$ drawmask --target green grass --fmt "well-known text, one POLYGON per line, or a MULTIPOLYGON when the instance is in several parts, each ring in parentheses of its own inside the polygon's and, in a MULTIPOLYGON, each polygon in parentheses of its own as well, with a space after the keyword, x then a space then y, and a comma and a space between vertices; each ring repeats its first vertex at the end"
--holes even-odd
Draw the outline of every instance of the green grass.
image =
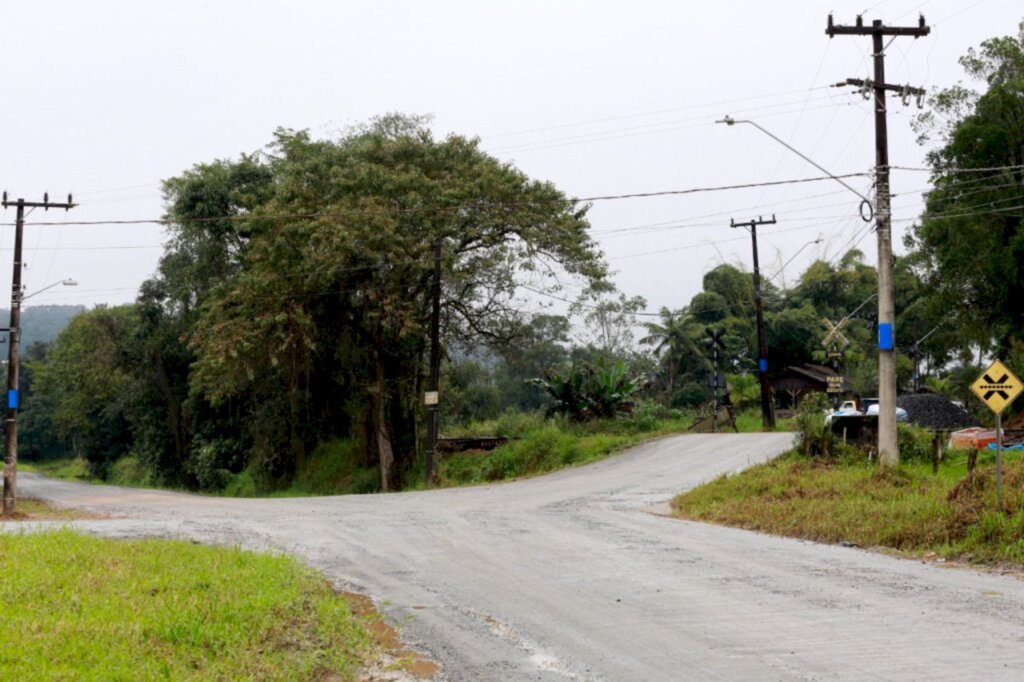
POLYGON ((978 469, 967 478, 965 455, 954 452, 935 475, 930 464, 918 461, 905 462, 896 470, 887 473, 861 458, 804 458, 794 453, 735 475, 723 477, 676 497, 672 504, 678 516, 825 542, 851 542, 863 547, 886 547, 918 555, 933 553, 942 556, 982 562, 1006 561, 1024 564, 1024 462, 1017 453, 1009 454, 1005 463, 1002 508, 996 509, 994 467, 991 454, 983 452, 978 469))
POLYGON ((55 507, 39 499, 19 496, 16 501, 15 511, 12 517, 0 516, 0 521, 39 520, 58 520, 69 521, 82 518, 90 518, 89 514, 80 510, 72 508, 61 508, 55 507))
POLYGON ((0 603, 4 604, 4 626, 0 631, 0 666, 4 679, 32 680, 55 679, 100 680, 355 679, 373 650, 371 640, 346 603, 324 579, 291 558, 163 540, 118 541, 97 539, 64 530, 32 534, 0 534, 0 603))
POLYGON ((20 461, 17 466, 20 471, 41 473, 52 477, 81 482, 97 483, 101 481, 90 472, 88 462, 83 458, 68 458, 35 463, 20 461))
POLYGON ((500 435, 514 439, 490 452, 455 453, 445 456, 438 466, 438 484, 444 486, 454 486, 513 479, 541 474, 569 466, 581 465, 604 458, 633 445, 657 437, 686 431, 692 424, 692 419, 682 415, 673 415, 668 418, 641 415, 625 418, 578 424, 559 419, 545 420, 538 416, 528 419, 521 416, 507 418, 519 420, 518 429, 502 428, 502 424, 475 425, 472 430, 459 435, 500 435))
MULTIPOLYGON (((762 416, 760 408, 744 410, 736 414, 736 422, 737 430, 741 433, 746 433, 759 432, 763 431, 762 420, 762 416)), ((796 431, 795 421, 792 417, 788 419, 777 419, 776 424, 775 431, 796 431)))

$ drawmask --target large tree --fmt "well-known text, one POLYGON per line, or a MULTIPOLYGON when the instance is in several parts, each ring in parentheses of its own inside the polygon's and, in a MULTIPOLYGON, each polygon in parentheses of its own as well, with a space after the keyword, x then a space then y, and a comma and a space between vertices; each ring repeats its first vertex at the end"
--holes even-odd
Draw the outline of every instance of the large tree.
MULTIPOLYGON (((279 131, 268 153, 255 162, 273 180, 243 215, 233 215, 223 230, 246 240, 223 254, 224 268, 237 270, 211 289, 203 304, 189 344, 196 357, 191 376, 192 390, 215 406, 243 399, 253 404, 253 447, 262 468, 276 475, 288 475, 316 440, 334 435, 354 435, 364 443, 367 463, 380 464, 382 489, 394 487, 416 451, 418 400, 423 380, 435 247, 440 246, 444 338, 449 341, 502 344, 525 327, 516 296, 522 273, 529 272, 532 285, 565 272, 596 284, 606 276, 599 252, 586 233, 585 210, 548 183, 532 181, 518 170, 483 153, 476 141, 453 135, 436 141, 422 120, 389 115, 336 141, 316 140, 304 132, 279 131)), ((168 185, 175 202, 175 184, 168 185)))
POLYGON ((919 249, 922 271, 935 315, 951 314, 962 333, 961 342, 986 345, 992 340, 1005 351, 1024 326, 1024 231, 1022 227, 1024 184, 1024 23, 1017 36, 993 38, 970 50, 959 62, 977 89, 960 84, 940 91, 931 98, 931 110, 917 120, 922 141, 938 144, 928 155, 933 172, 934 190, 927 195, 926 211, 907 242, 910 247, 919 249))

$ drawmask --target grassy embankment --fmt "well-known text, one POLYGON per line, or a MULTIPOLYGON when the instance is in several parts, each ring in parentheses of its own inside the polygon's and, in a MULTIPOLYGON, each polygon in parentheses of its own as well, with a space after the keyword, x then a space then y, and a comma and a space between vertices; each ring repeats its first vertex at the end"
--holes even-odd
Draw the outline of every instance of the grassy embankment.
MULTIPOLYGON (((645 440, 687 431, 695 421, 694 413, 646 408, 628 417, 577 424, 564 419, 545 419, 538 413, 506 413, 496 419, 448 428, 443 435, 447 437, 499 436, 509 438, 510 442, 490 452, 457 453, 443 456, 438 466, 438 485, 455 486, 514 479, 546 473, 560 468, 588 463, 606 457, 645 440)), ((308 458, 287 489, 267 492, 246 472, 233 476, 222 493, 231 496, 286 496, 366 493, 378 491, 379 475, 376 468, 360 466, 358 449, 351 441, 341 439, 321 444, 308 458)), ((80 459, 24 465, 26 469, 65 479, 87 482, 102 482, 90 473, 87 463, 80 459)), ((148 485, 144 471, 129 457, 113 465, 107 483, 133 486, 148 485)), ((737 428, 741 433, 762 430, 759 410, 748 410, 737 415, 737 428)), ((407 476, 407 489, 422 488, 422 468, 410 471, 407 476)), ((792 430, 792 421, 780 421, 778 430, 792 430)))
POLYGON ((806 458, 794 453, 735 475, 723 477, 676 497, 673 503, 677 516, 824 542, 850 542, 863 547, 886 547, 919 556, 932 555, 978 562, 1024 562, 1024 460, 1019 453, 1007 453, 1004 464, 1002 509, 996 510, 994 456, 989 452, 981 452, 978 469, 968 478, 965 453, 950 452, 936 475, 929 464, 915 457, 886 473, 862 457, 806 458))
POLYGON ((83 536, 67 530, 36 533, 0 533, 0 603, 4 603, 4 626, 0 632, 0 666, 4 679, 89 679, 104 680, 201 679, 356 679, 375 649, 361 621, 353 615, 346 601, 321 577, 288 557, 162 540, 114 541, 83 536))

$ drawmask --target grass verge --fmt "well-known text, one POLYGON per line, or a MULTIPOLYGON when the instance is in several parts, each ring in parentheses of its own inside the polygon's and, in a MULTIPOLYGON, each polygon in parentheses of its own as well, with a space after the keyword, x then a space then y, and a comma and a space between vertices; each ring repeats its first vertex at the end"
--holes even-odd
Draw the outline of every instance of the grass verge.
POLYGON ((668 418, 631 418, 576 424, 563 420, 545 420, 539 415, 511 415, 505 418, 510 424, 497 420, 493 423, 476 424, 463 435, 494 435, 514 438, 510 442, 489 452, 470 452, 447 455, 438 465, 438 484, 444 486, 454 486, 513 479, 541 474, 561 468, 589 463, 609 456, 623 449, 653 438, 686 431, 694 423, 691 417, 681 415, 668 418))
POLYGON ((917 555, 931 554, 968 561, 1024 563, 1024 463, 1017 454, 1005 462, 1002 506, 996 509, 995 468, 986 452, 977 470, 968 477, 964 456, 956 453, 934 475, 930 465, 911 461, 888 473, 862 459, 805 458, 793 453, 732 476, 725 476, 676 497, 672 503, 677 516, 830 543, 847 542, 866 547, 886 547, 917 555))
POLYGON ((166 540, 115 541, 88 537, 66 530, 37 533, 0 533, 0 603, 5 604, 5 626, 0 634, 0 667, 6 679, 92 679, 115 680, 189 679, 355 680, 373 652, 372 641, 345 601, 324 579, 291 558, 166 540))
POLYGON ((77 509, 69 508, 60 508, 54 507, 39 499, 22 497, 19 496, 16 502, 16 510, 12 516, 0 515, 0 522, 17 521, 72 521, 78 519, 93 518, 97 517, 77 509))
POLYGON ((38 462, 19 461, 17 467, 21 471, 41 473, 56 478, 81 482, 97 483, 102 481, 91 473, 87 461, 83 458, 68 458, 38 462))

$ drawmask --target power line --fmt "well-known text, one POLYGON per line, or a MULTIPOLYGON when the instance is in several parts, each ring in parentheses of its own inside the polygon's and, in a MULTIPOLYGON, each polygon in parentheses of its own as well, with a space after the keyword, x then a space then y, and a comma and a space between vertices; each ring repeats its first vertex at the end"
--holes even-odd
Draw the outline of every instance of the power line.
MULTIPOLYGON (((797 89, 776 93, 715 101, 704 103, 631 114, 573 122, 517 131, 496 134, 484 135, 483 139, 492 139, 515 136, 568 128, 656 115, 688 110, 717 107, 721 105, 796 94, 801 94, 809 91, 802 89, 797 89)), ((810 90, 828 89, 827 85, 810 90)))
MULTIPOLYGON (((533 145, 524 144, 518 148, 512 149, 501 148, 486 150, 490 153, 497 154, 510 154, 550 149, 587 143, 621 139, 676 131, 713 125, 711 121, 704 123, 694 123, 665 128, 658 130, 638 132, 613 133, 594 133, 595 137, 561 142, 558 138, 547 141, 540 141, 533 145)), ((859 108, 859 102, 854 102, 844 103, 832 103, 815 107, 793 109, 759 114, 760 119, 786 115, 803 111, 813 111, 845 106, 855 106, 859 108)))
MULTIPOLYGON (((562 136, 522 142, 488 149, 492 153, 503 153, 513 151, 525 147, 531 147, 559 142, 576 140, 585 141, 592 141, 583 138, 599 136, 615 135, 622 133, 668 127, 688 123, 698 122, 702 125, 707 124, 708 114, 697 116, 656 122, 621 128, 613 128, 566 136, 562 136)), ((739 110, 735 113, 744 114, 752 112, 762 112, 767 109, 773 109, 801 104, 806 107, 806 102, 830 100, 832 106, 838 105, 830 95, 793 101, 748 108, 739 110)), ((770 115, 775 115, 781 112, 774 112, 770 115)), ((657 129, 650 132, 662 132, 657 129)))
MULTIPOLYGON (((681 189, 579 197, 563 197, 547 199, 510 202, 492 202, 446 206, 401 207, 383 209, 345 209, 332 211, 286 214, 261 214, 255 213, 237 214, 217 217, 189 218, 188 222, 200 223, 222 221, 308 219, 353 216, 458 212, 510 208, 519 208, 546 204, 569 203, 583 203, 674 196, 765 187, 812 183, 838 178, 868 177, 870 173, 856 172, 835 176, 824 176, 773 181, 681 189)), ((180 221, 168 218, 138 219, 54 222, 44 221, 29 223, 34 226, 72 225, 81 226, 99 225, 176 224, 180 221)))

